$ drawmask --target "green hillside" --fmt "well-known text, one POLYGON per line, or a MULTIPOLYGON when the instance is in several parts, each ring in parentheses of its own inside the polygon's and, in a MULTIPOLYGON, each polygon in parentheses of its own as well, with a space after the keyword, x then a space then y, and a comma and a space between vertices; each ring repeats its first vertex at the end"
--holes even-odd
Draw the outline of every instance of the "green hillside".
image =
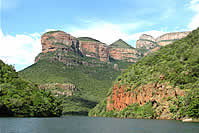
MULTIPOLYGON (((148 56, 146 56, 139 61, 135 64, 130 67, 124 72, 116 79, 115 83, 119 83, 121 85, 125 85, 130 87, 127 91, 132 91, 136 88, 139 88, 140 86, 152 83, 157 83, 161 84, 168 83, 174 88, 176 87, 181 89, 185 91, 185 96, 177 99, 171 99, 173 98, 167 99, 173 101, 169 108, 169 112, 172 114, 174 119, 180 118, 187 117, 199 118, 199 51, 199 29, 195 30, 186 37, 162 48, 156 52, 153 53, 148 56), (160 80, 160 75, 164 75, 164 80, 160 80)), ((134 118, 138 117, 143 118, 153 118, 156 112, 152 107, 151 102, 143 106, 135 105, 128 106, 127 108, 122 111, 117 111, 107 112, 106 109, 106 99, 105 99, 93 109, 90 113, 90 115, 104 116, 121 117, 130 117, 134 118)), ((108 95, 112 94, 112 89, 111 91, 108 95)))
POLYGON ((125 48, 129 49, 130 47, 130 49, 134 47, 132 47, 124 41, 121 39, 120 39, 116 41, 110 45, 109 46, 109 47, 114 48, 125 48))
POLYGON ((94 58, 78 56, 72 52, 70 54, 65 52, 61 52, 58 50, 55 52, 50 52, 43 54, 38 62, 21 71, 20 74, 22 78, 29 80, 38 84, 55 83, 64 83, 62 84, 69 83, 74 84, 81 91, 75 92, 74 96, 65 97, 67 96, 61 96, 61 99, 63 99, 64 109, 63 114, 87 114, 90 109, 94 107, 97 103, 105 97, 108 90, 112 85, 112 83, 120 73, 120 71, 114 69, 114 64, 117 62, 119 69, 124 69, 130 63, 119 61, 114 61, 114 60, 110 63, 102 62, 98 59, 94 58), (63 59, 67 60, 65 64, 57 60, 52 59, 58 55, 63 59))
POLYGON ((31 117, 35 116, 39 117, 40 116, 48 116, 46 117, 53 116, 60 116, 62 111, 60 106, 61 102, 60 102, 48 92, 47 92, 42 89, 38 89, 38 86, 34 84, 24 80, 19 77, 17 72, 15 71, 13 67, 6 64, 4 64, 0 59, 0 116, 2 117, 13 116, 17 116, 24 117, 31 116, 31 117))

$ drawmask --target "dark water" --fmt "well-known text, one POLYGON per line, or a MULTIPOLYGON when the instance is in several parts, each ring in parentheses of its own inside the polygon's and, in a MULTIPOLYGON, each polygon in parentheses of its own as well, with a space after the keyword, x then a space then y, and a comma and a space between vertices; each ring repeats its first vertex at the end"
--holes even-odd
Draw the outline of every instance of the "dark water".
POLYGON ((104 118, 81 117, 73 116, 66 116, 68 117, 54 118, 0 118, 0 133, 199 133, 199 123, 183 123, 179 121, 169 120, 154 120, 126 119, 104 118))

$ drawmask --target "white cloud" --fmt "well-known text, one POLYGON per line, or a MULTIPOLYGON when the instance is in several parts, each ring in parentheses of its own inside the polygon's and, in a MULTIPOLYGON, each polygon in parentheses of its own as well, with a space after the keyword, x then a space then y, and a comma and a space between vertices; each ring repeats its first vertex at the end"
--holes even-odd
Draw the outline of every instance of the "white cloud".
POLYGON ((188 28, 191 30, 195 29, 199 27, 199 0, 192 0, 189 5, 189 7, 193 12, 194 10, 195 14, 192 19, 190 23, 188 24, 188 28))
POLYGON ((0 48, 1 46, 0 53, 0 59, 9 64, 15 65, 20 68, 23 68, 34 63, 34 59, 37 55, 37 54, 41 52, 40 34, 38 33, 31 34, 29 35, 19 34, 15 36, 7 35, 3 34, 2 30, 0 28, 0 48))
MULTIPOLYGON (((15 65, 16 69, 20 70, 34 63, 34 60, 36 56, 42 51, 40 39, 41 34, 39 33, 27 34, 18 34, 14 36, 8 34, 4 34, 0 28, 0 59, 9 64, 15 65)), ((137 23, 129 24, 114 24, 106 22, 107 23, 103 22, 103 23, 92 24, 90 25, 86 28, 72 28, 70 34, 77 37, 84 36, 92 37, 108 44, 110 44, 120 38, 128 42, 135 41, 139 38, 141 34, 148 34, 154 36, 152 37, 157 37, 165 33, 163 29, 163 31, 156 31, 156 30, 141 32, 133 34, 128 34, 128 29, 135 29, 141 25, 137 23)), ((51 31, 57 29, 49 29, 45 31, 51 31)), ((64 31, 67 32, 69 31, 64 31)), ((131 44, 134 45, 136 44, 131 44)))
POLYGON ((157 37, 167 32, 162 31, 155 31, 157 30, 148 31, 132 34, 131 35, 128 31, 136 30, 136 29, 141 27, 143 25, 153 25, 152 23, 144 22, 131 23, 123 24, 114 24, 107 22, 101 22, 89 21, 85 21, 89 23, 88 27, 84 28, 72 28, 69 33, 74 36, 77 37, 91 37, 101 41, 109 45, 110 44, 117 40, 121 38, 122 39, 128 42, 128 41, 137 40, 141 34, 147 34, 151 35, 156 38, 157 37))

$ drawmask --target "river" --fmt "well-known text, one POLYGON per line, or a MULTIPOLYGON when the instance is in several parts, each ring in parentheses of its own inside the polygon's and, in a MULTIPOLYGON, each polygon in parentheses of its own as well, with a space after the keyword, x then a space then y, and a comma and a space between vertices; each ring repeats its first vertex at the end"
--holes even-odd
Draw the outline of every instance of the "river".
POLYGON ((108 118, 104 118, 73 116, 63 116, 65 117, 57 118, 58 117, 52 118, 0 118, 0 133, 199 133, 199 123, 184 123, 180 121, 170 120, 155 120, 133 119, 126 119, 108 118))

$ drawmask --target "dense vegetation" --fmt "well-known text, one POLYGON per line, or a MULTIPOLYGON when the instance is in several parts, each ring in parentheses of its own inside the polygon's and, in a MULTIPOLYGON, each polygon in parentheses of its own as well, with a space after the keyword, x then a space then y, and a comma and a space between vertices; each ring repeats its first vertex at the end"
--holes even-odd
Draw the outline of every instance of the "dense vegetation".
MULTIPOLYGON (((145 84, 156 83, 170 83, 173 87, 177 87, 185 91, 186 93, 184 97, 179 97, 178 99, 174 99, 175 106, 170 106, 170 112, 174 114, 174 117, 188 117, 199 118, 199 59, 199 28, 191 33, 186 37, 162 48, 156 52, 150 55, 145 57, 133 65, 116 79, 115 83, 119 83, 122 85, 128 85, 131 89, 128 91, 133 91, 133 89, 145 84), (160 80, 160 75, 164 75, 164 80, 160 80)), ((107 114, 106 109, 106 100, 104 100, 91 111, 89 115, 98 114, 101 116, 105 112, 104 114, 107 114)), ((129 107, 121 112, 116 111, 121 114, 120 118, 124 112, 128 114, 131 109, 134 110, 132 113, 136 113, 137 112, 134 107, 129 106, 129 107)), ((115 116, 113 111, 111 116, 115 116)), ((110 114, 106 115, 110 117, 110 114)), ((128 116, 133 115, 129 114, 128 116)), ((133 105, 137 107, 137 105, 133 105)))
POLYGON ((127 118, 136 118, 140 119, 143 118, 152 119, 156 116, 155 112, 152 108, 152 103, 150 102, 146 103, 145 105, 141 106, 138 104, 132 104, 130 105, 126 108, 121 111, 114 110, 108 111, 110 112, 106 111, 106 106, 103 105, 106 105, 106 100, 105 100, 99 104, 89 112, 89 116, 95 116, 106 117, 110 117, 127 118))
POLYGON ((121 39, 118 40, 110 45, 109 46, 109 47, 114 48, 123 48, 132 49, 133 47, 128 44, 121 39))
POLYGON ((34 84, 19 78, 18 74, 14 69, 13 67, 6 64, 4 64, 0 59, 0 116, 18 116, 22 117, 31 116, 31 117, 36 116, 60 116, 62 111, 62 109, 60 105, 61 103, 56 98, 52 96, 50 92, 47 92, 38 88, 37 85, 34 84))
POLYGON ((83 57, 76 55, 72 52, 62 52, 58 50, 55 52, 49 52, 44 54, 37 63, 34 64, 20 72, 21 77, 32 81, 39 84, 54 83, 63 83, 61 84, 69 83, 74 84, 81 91, 75 92, 73 96, 61 96, 63 103, 64 108, 63 110, 63 114, 87 114, 90 109, 92 108, 100 101, 105 97, 108 90, 112 85, 112 83, 120 73, 120 70, 114 70, 114 63, 118 64, 118 69, 123 69, 127 67, 130 63, 115 60, 111 60, 111 63, 102 62, 98 59, 95 58, 83 57), (62 58, 68 60, 65 64, 57 60, 57 62, 51 59, 58 55, 62 58))

